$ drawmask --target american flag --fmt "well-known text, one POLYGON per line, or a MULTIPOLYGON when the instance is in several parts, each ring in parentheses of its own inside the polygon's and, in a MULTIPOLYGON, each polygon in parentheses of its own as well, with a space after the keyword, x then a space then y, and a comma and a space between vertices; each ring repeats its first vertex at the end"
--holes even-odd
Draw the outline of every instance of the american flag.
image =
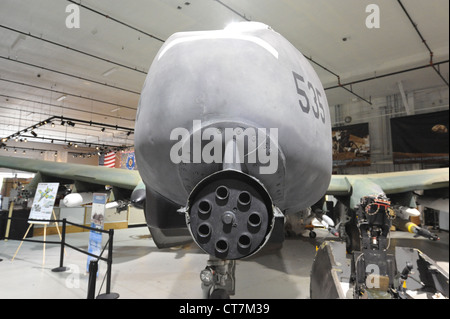
POLYGON ((105 155, 104 154, 104 159, 103 166, 113 168, 115 167, 115 161, 116 157, 115 152, 110 152, 105 155))

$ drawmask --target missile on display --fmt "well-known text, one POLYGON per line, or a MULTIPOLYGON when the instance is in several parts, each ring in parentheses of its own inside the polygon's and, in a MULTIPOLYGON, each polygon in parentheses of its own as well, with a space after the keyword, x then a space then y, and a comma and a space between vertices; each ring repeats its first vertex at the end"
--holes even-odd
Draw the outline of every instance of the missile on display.
POLYGON ((91 192, 85 192, 81 193, 72 193, 65 196, 63 200, 63 204, 67 207, 78 207, 87 204, 92 203, 93 197, 93 193, 91 192))
POLYGON ((420 211, 419 211, 415 208, 408 207, 404 206, 393 206, 392 208, 394 209, 396 216, 406 220, 411 217, 416 217, 420 216, 420 211))
POLYGON ((398 219, 394 219, 393 225, 401 230, 409 232, 415 234, 414 238, 415 237, 417 237, 421 236, 431 240, 436 241, 440 239, 438 235, 434 234, 428 230, 419 226, 416 224, 407 220, 398 219))

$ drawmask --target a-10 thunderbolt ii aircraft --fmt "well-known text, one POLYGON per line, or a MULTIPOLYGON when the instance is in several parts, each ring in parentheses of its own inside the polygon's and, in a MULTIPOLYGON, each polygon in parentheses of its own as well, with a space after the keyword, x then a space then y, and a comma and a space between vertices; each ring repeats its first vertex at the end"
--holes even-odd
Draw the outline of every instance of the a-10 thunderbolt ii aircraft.
MULTIPOLYGON (((326 194, 345 196, 357 195, 356 202, 364 195, 372 194, 371 187, 364 187, 364 194, 355 191, 354 179, 344 177, 332 178, 332 150, 331 123, 326 95, 317 74, 304 56, 286 39, 266 25, 254 22, 245 22, 232 25, 224 30, 176 33, 166 41, 153 61, 142 89, 135 125, 135 152, 139 172, 117 169, 4 157, 0 157, 0 166, 29 171, 39 172, 38 178, 55 181, 59 179, 76 182, 78 193, 90 185, 111 185, 117 198, 128 199, 130 204, 143 209, 153 240, 160 249, 175 246, 194 240, 211 257, 206 268, 201 273, 205 298, 226 297, 234 293, 235 260, 255 254, 269 242, 283 242, 285 216, 321 202, 326 194)), ((442 180, 442 170, 409 172, 413 176, 418 173, 417 183, 411 184, 408 179, 394 177, 374 180, 375 192, 401 191, 448 186, 448 176, 442 180)), ((362 179, 372 179, 370 174, 362 179)))

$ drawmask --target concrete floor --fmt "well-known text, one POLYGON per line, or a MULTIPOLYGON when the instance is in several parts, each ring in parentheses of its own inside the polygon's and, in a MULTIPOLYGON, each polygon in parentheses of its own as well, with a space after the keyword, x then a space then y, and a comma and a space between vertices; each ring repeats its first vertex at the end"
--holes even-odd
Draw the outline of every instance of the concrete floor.
MULTIPOLYGON (((132 299, 154 298, 171 299, 202 298, 199 273, 206 265, 208 258, 194 243, 178 249, 157 249, 150 236, 146 227, 115 230, 112 275, 111 292, 118 293, 121 299, 132 299)), ((43 243, 24 242, 14 260, 11 260, 21 241, 10 240, 0 242, 0 286, 0 299, 34 299, 87 299, 88 277, 86 273, 87 256, 67 246, 64 266, 71 268, 66 272, 52 272, 51 270, 59 266, 60 245, 47 244, 45 251, 45 263, 43 264, 43 243)), ((286 239, 281 249, 256 255, 247 259, 237 261, 236 274, 236 299, 309 299, 309 276, 316 248, 324 239, 331 239, 326 231, 317 230, 318 236, 314 239, 297 236, 286 239)), ((391 247, 401 246, 418 248, 448 271, 449 265, 449 241, 448 232, 440 232, 441 241, 433 242, 423 238, 413 238, 412 234, 397 231, 392 233, 391 247)), ((87 251, 89 232, 66 234, 66 242, 87 251)), ((107 264, 99 261, 99 274, 96 284, 96 294, 105 292, 105 283, 100 291, 107 264)), ((59 241, 58 235, 47 236, 48 240, 59 241)))

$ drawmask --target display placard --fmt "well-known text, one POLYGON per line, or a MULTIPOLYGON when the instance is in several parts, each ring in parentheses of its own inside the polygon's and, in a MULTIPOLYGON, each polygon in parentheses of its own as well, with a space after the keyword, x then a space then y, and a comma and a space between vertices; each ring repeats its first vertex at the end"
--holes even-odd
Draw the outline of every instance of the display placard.
MULTIPOLYGON (((94 193, 93 196, 92 208, 91 217, 91 223, 89 227, 102 230, 104 226, 105 207, 107 200, 107 194, 101 193, 94 193)), ((99 256, 102 250, 102 232, 91 230, 90 232, 89 241, 88 252, 95 255, 99 256)), ((96 258, 88 255, 87 264, 87 272, 89 272, 89 265, 91 260, 96 258)))
POLYGON ((391 123, 393 158, 394 164, 425 163, 430 163, 448 165, 449 161, 449 110, 444 111, 391 118, 390 123, 391 123))
POLYGON ((361 123, 352 125, 336 127, 332 129, 333 155, 333 167, 365 166, 370 166, 371 162, 370 157, 370 148, 369 123, 361 123))
POLYGON ((29 223, 38 224, 48 224, 52 217, 52 214, 57 194, 59 186, 59 183, 39 183, 37 187, 29 217, 29 223))

